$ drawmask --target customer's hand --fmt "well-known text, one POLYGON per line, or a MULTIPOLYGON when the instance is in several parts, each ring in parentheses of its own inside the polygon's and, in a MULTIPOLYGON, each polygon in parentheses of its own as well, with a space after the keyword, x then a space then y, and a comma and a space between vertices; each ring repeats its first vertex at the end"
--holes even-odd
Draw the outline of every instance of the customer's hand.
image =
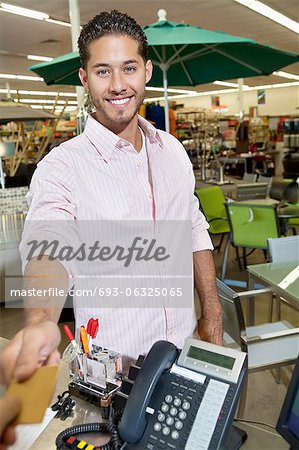
MULTIPOLYGON (((14 379, 20 381, 28 379, 34 372, 39 367, 45 364, 53 364, 58 362, 60 356, 57 348, 60 342, 60 332, 58 327, 53 321, 46 321, 33 325, 27 326, 17 333, 1 353, 0 358, 0 383, 8 385, 10 381, 14 379)), ((21 407, 21 401, 15 397, 5 396, 0 399, 0 450, 4 450, 15 442, 16 436, 15 430, 11 422, 17 415, 21 407)))
POLYGON ((16 439, 16 435, 15 430, 13 425, 11 425, 12 420, 16 417, 20 410, 21 404, 20 400, 14 397, 6 396, 0 398, 0 450, 5 450, 6 448, 14 443, 16 439))
POLYGON ((61 338, 60 332, 58 326, 52 321, 44 321, 37 324, 27 326, 17 333, 5 348, 0 356, 0 382, 7 385, 12 379, 22 381, 28 379, 38 367, 48 364, 54 364, 59 361, 60 355, 57 349, 61 338))
POLYGON ((206 341, 219 345, 223 345, 222 319, 201 317, 198 321, 198 334, 200 339, 206 341))

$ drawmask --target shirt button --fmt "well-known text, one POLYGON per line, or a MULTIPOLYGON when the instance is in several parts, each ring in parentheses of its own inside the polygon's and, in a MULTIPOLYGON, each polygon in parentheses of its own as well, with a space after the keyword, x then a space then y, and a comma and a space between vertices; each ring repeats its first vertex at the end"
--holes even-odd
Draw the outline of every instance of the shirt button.
POLYGON ((142 166, 142 162, 138 162, 137 165, 137 167, 141 167, 142 166))

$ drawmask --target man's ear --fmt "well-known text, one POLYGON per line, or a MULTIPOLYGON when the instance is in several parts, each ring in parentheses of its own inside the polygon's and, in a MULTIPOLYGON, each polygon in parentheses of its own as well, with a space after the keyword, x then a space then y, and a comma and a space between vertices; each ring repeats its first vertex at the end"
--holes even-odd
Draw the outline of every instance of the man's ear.
POLYGON ((145 65, 146 75, 146 82, 147 84, 150 80, 152 76, 153 69, 153 65, 151 60, 148 60, 145 65))
POLYGON ((80 80, 82 84, 86 90, 86 91, 90 90, 88 89, 88 85, 87 72, 82 68, 80 68, 79 71, 78 75, 79 75, 80 80))

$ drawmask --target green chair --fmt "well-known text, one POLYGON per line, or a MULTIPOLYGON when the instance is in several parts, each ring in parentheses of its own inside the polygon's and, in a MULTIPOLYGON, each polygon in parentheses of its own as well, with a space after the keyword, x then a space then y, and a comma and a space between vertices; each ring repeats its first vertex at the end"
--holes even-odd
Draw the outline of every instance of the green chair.
POLYGON ((226 212, 224 204, 226 200, 225 199, 222 191, 219 186, 213 186, 208 188, 200 189, 195 190, 195 194, 199 200, 200 204, 200 208, 207 220, 210 226, 209 231, 210 235, 222 235, 219 245, 216 248, 220 250, 223 240, 224 236, 229 234, 230 228, 227 219, 226 212))
MULTIPOLYGON (((299 225, 299 218, 289 218, 287 222, 287 229, 292 229, 293 233, 293 235, 296 235, 297 234, 296 227, 298 227, 299 225)), ((295 210, 299 211, 299 202, 295 203, 290 203, 283 209, 281 211, 282 214, 288 214, 289 210, 291 212, 297 211, 295 210)), ((284 179, 283 181, 291 183, 294 181, 291 179, 284 179)))
MULTIPOLYGON (((294 236, 296 233, 296 228, 294 228, 299 226, 299 218, 290 218, 288 221, 288 225, 291 229, 292 228, 294 236)), ((293 210, 296 209, 299 211, 299 203, 297 203, 295 204, 289 205, 289 209, 291 209, 292 207, 293 210)), ((283 212, 287 213, 288 211, 287 209, 284 211, 283 212)))
MULTIPOLYGON (((229 241, 234 248, 243 248, 243 260, 244 268, 247 268, 247 249, 262 249, 266 257, 268 247, 267 238, 276 238, 280 236, 280 233, 277 209, 276 205, 262 205, 233 202, 225 204, 230 230, 230 237, 229 241)), ((228 255, 229 243, 227 243, 224 253, 222 267, 221 279, 224 281, 225 277, 228 255)))

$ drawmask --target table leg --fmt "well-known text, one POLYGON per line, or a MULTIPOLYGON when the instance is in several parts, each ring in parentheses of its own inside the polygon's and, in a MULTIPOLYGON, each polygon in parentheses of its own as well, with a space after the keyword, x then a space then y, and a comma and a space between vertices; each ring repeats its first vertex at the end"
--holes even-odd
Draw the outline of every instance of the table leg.
MULTIPOLYGON (((248 296, 247 305, 247 320, 248 326, 251 326, 255 324, 255 297, 253 296, 249 297, 248 296)), ((254 279, 253 277, 249 272, 248 277, 248 289, 249 291, 254 289, 254 279)))

